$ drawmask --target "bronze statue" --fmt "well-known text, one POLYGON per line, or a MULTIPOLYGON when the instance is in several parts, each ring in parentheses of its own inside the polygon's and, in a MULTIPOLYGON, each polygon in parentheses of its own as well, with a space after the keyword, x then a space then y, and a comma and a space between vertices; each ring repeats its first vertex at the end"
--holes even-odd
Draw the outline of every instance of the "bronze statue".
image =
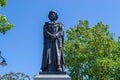
POLYGON ((44 26, 43 33, 44 31, 43 35, 44 33, 44 47, 43 52, 42 67, 41 65, 42 72, 64 72, 64 64, 63 51, 64 35, 64 29, 63 24, 59 22, 55 22, 58 18, 58 16, 56 12, 54 11, 50 11, 48 17, 50 20, 50 22, 46 22, 44 26))

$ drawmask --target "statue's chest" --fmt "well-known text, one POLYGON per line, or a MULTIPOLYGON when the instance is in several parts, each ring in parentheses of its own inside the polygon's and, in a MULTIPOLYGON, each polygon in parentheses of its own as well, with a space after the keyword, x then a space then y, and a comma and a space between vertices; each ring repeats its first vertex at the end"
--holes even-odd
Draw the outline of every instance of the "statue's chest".
POLYGON ((59 24, 50 24, 49 27, 49 31, 50 33, 54 33, 58 32, 60 27, 59 28, 59 24))

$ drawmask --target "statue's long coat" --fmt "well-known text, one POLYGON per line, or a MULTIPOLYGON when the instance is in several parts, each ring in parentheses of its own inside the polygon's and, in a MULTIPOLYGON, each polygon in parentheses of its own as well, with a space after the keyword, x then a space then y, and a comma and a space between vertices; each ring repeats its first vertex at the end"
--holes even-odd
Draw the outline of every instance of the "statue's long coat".
POLYGON ((48 66, 51 65, 56 66, 60 65, 62 68, 63 69, 64 60, 63 55, 63 43, 64 39, 63 41, 64 37, 63 39, 64 35, 64 28, 62 24, 63 23, 56 23, 46 22, 44 26, 44 34, 43 32, 44 36, 44 45, 43 54, 42 65, 41 67, 42 71, 47 71, 48 66))

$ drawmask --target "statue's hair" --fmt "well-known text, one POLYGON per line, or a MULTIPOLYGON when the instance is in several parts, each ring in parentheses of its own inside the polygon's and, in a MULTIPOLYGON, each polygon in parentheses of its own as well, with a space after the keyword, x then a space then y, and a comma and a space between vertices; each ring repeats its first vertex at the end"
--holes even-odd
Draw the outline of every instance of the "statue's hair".
POLYGON ((48 17, 51 21, 51 17, 49 16, 53 13, 54 13, 56 17, 55 21, 56 20, 58 19, 58 15, 56 11, 51 10, 49 13, 48 17))

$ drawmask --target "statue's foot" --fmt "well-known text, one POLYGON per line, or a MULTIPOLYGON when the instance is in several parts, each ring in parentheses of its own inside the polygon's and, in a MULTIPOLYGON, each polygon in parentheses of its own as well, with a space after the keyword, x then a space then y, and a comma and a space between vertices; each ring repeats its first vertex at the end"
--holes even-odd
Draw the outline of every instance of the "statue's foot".
POLYGON ((62 68, 60 66, 58 69, 57 67, 57 71, 62 72, 62 68))

